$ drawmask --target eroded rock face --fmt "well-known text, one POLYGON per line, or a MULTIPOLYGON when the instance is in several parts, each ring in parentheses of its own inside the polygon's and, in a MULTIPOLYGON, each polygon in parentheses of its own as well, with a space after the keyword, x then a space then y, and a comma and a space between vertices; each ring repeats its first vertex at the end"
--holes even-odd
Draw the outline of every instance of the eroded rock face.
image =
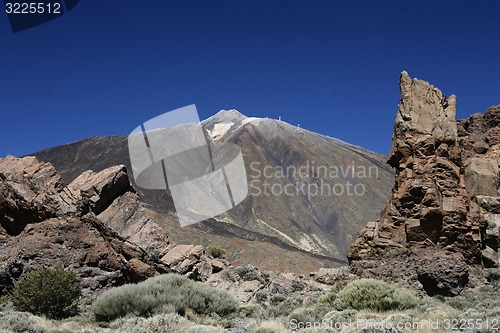
POLYGON ((139 244, 147 253, 156 252, 161 253, 165 252, 169 244, 168 238, 163 228, 152 220, 146 213, 145 209, 142 205, 136 193, 128 191, 114 200, 108 207, 97 216, 102 223, 116 232, 121 237, 135 244, 139 244))
POLYGON ((497 149, 498 142, 499 108, 491 108, 484 116, 474 115, 468 121, 456 122, 456 96, 445 97, 440 90, 424 81, 410 78, 404 71, 400 78, 401 99, 395 121, 393 140, 388 162, 396 171, 395 185, 390 198, 378 221, 369 222, 350 250, 348 257, 353 270, 359 274, 366 265, 380 267, 369 274, 382 276, 388 273, 386 265, 397 265, 408 277, 402 281, 421 281, 425 286, 419 288, 431 293, 450 295, 456 294, 467 284, 467 264, 484 264, 491 267, 493 261, 497 260, 490 250, 486 250, 486 239, 498 251, 498 227, 492 228, 498 219, 495 213, 498 196, 499 176, 497 149), (433 262, 432 257, 445 266, 447 261, 464 272, 448 269, 441 271, 433 262), (428 264, 420 262, 419 255, 428 259, 428 264), (485 228, 485 220, 489 221, 490 229, 485 228))
POLYGON ((498 267, 500 263, 499 251, 500 237, 500 133, 500 106, 489 107, 485 114, 475 114, 467 119, 458 122, 459 140, 463 156, 465 168, 465 181, 471 204, 471 210, 474 219, 478 220, 481 225, 482 243, 482 261, 485 267, 498 267))
POLYGON ((34 157, 17 158, 11 156, 0 160, 0 295, 5 294, 13 283, 24 273, 42 267, 53 267, 58 265, 72 268, 79 276, 88 300, 98 295, 97 291, 128 282, 137 282, 160 273, 177 272, 196 280, 205 281, 213 274, 227 268, 226 264, 207 255, 203 246, 171 244, 164 228, 152 220, 130 184, 126 168, 122 165, 110 167, 99 172, 85 171, 67 186, 63 185, 60 177, 51 164, 40 162, 34 157))
POLYGON ((90 208, 95 214, 99 214, 117 198, 126 192, 133 192, 128 177, 127 171, 124 165, 118 165, 106 169, 98 173, 88 170, 84 172, 74 180, 67 186, 67 190, 78 200, 86 200, 89 204, 90 208))
POLYGON ((59 194, 63 188, 61 179, 52 165, 48 163, 40 163, 33 157, 26 157, 21 164, 15 157, 9 156, 0 160, 0 210, 4 213, 0 215, 0 224, 7 233, 11 235, 17 235, 24 229, 27 224, 39 222, 45 219, 54 217, 69 206, 59 194))
POLYGON ((81 278, 85 294, 90 295, 97 290, 126 282, 138 281, 167 270, 166 266, 152 265, 146 261, 148 248, 142 246, 141 241, 145 239, 147 244, 160 243, 165 248, 169 245, 165 234, 154 228, 129 183, 126 169, 122 166, 111 167, 98 173, 87 171, 64 188, 60 177, 51 164, 39 162, 35 157, 17 158, 10 156, 0 160, 0 295, 5 294, 14 281, 26 272, 41 267, 51 267, 59 265, 73 268, 81 278))

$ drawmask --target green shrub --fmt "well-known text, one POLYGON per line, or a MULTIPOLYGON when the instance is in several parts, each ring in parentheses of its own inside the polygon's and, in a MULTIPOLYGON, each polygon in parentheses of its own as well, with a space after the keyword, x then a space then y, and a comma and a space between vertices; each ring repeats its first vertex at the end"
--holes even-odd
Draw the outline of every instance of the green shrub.
POLYGON ((288 315, 295 309, 303 305, 303 298, 294 296, 287 298, 282 295, 273 295, 271 302, 272 305, 267 309, 267 313, 269 318, 274 318, 288 315))
POLYGON ((209 246, 208 249, 208 254, 214 258, 222 258, 227 252, 226 250, 220 247, 216 246, 209 246))
POLYGON ((277 305, 286 300, 288 298, 284 295, 280 294, 275 294, 277 295, 273 295, 270 297, 270 301, 271 305, 277 305))
POLYGON ((261 303, 266 302, 269 298, 269 293, 265 290, 259 290, 255 295, 256 300, 261 303))
POLYGON ((298 280, 292 280, 291 285, 291 290, 292 292, 301 291, 305 289, 306 288, 306 284, 302 281, 298 280))
POLYGON ((144 262, 148 263, 149 265, 153 265, 159 262, 162 256, 160 250, 155 246, 153 246, 149 248, 144 258, 144 262))
POLYGON ((310 306, 300 307, 293 310, 289 315, 289 322, 301 323, 307 326, 314 326, 314 324, 322 321, 324 316, 332 309, 322 304, 316 304, 318 305, 310 306))
POLYGON ((253 318, 257 317, 259 318, 263 316, 263 308, 257 303, 249 303, 239 308, 239 316, 243 318, 253 318))
POLYGON ((23 276, 14 286, 11 299, 16 308, 22 311, 26 311, 38 315, 44 315, 50 318, 63 318, 75 314, 77 309, 77 303, 81 293, 81 287, 74 272, 64 270, 61 266, 53 269, 47 268, 42 268, 31 272, 23 276))
POLYGON ((483 314, 492 313, 500 310, 500 299, 498 296, 498 294, 494 288, 488 286, 472 290, 466 290, 461 293, 461 295, 453 297, 448 297, 444 298, 444 302, 448 305, 458 310, 462 311, 466 311, 470 309, 475 309, 483 314))
POLYGON ((153 313, 157 309, 166 305, 170 305, 178 312, 182 313, 189 308, 199 314, 208 314, 213 313, 223 316, 238 310, 239 303, 235 298, 225 291, 192 281, 180 275, 174 274, 167 274, 151 278, 139 284, 130 284, 108 290, 101 295, 92 305, 92 310, 97 320, 108 320, 124 316, 128 314, 145 315, 153 313))
POLYGON ((293 309, 290 313, 289 316, 290 322, 295 321, 293 322, 298 322, 303 324, 310 323, 314 322, 316 319, 312 307, 301 307, 293 309))
POLYGON ((329 312, 325 314, 323 318, 323 322, 331 326, 331 323, 346 323, 355 319, 355 317, 358 312, 359 311, 351 309, 347 309, 345 310, 340 311, 334 310, 329 312))
POLYGON ((269 273, 260 271, 259 269, 250 265, 246 265, 248 266, 242 266, 235 268, 235 271, 242 280, 247 281, 257 280, 261 282, 262 283, 264 283, 268 281, 270 277, 269 273))
POLYGON ((410 290, 398 287, 380 280, 370 279, 360 279, 350 283, 338 293, 333 303, 334 307, 338 310, 353 309, 360 310, 365 309, 381 311, 394 310, 401 310, 415 307, 417 304, 417 298, 410 290))
POLYGON ((0 296, 0 306, 2 306, 10 303, 11 301, 9 296, 7 295, 2 295, 4 296, 0 296))
POLYGON ((327 292, 319 297, 318 302, 318 303, 323 304, 329 305, 330 306, 334 306, 334 303, 337 297, 337 294, 333 292, 327 292))

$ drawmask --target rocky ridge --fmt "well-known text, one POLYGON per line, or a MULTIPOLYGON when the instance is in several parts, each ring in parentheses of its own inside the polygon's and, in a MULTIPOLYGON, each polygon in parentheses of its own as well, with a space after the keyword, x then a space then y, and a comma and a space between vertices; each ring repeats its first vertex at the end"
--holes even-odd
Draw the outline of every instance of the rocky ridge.
POLYGON ((500 107, 491 107, 484 115, 476 114, 466 120, 456 122, 456 99, 454 95, 447 97, 441 91, 425 81, 410 78, 407 72, 402 72, 400 79, 401 98, 395 122, 393 140, 388 162, 396 171, 395 183, 391 196, 377 221, 369 222, 351 248, 348 256, 352 272, 362 276, 374 276, 399 282, 430 294, 457 295, 469 282, 468 265, 474 264, 489 267, 498 267, 499 203, 499 133, 500 107))
POLYGON ((205 280, 214 273, 224 268, 226 264, 209 257, 201 246, 172 244, 163 228, 152 221, 129 182, 126 168, 122 165, 111 167, 98 172, 85 171, 67 186, 62 185, 61 177, 50 163, 40 162, 34 157, 17 158, 9 156, 0 160, 0 295, 7 293, 12 284, 23 274, 36 268, 59 266, 72 269, 80 276, 85 296, 94 297, 96 291, 129 282, 135 282, 160 273, 177 272, 198 280, 205 280))

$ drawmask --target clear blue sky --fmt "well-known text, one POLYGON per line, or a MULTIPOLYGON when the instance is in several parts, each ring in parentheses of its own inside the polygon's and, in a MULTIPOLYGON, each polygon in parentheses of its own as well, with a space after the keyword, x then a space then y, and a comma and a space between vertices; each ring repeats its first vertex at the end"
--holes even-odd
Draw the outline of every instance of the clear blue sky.
POLYGON ((142 122, 167 111, 195 103, 203 119, 222 109, 235 108, 249 116, 282 118, 288 122, 383 153, 389 150, 393 124, 399 98, 398 77, 403 68, 414 76, 430 81, 448 94, 458 94, 458 116, 462 118, 500 102, 500 1, 493 1, 176 1, 82 0, 78 6, 62 17, 43 25, 17 33, 12 33, 5 13, 0 12, 0 157, 7 154, 22 155, 44 148, 99 135, 126 134, 142 122))

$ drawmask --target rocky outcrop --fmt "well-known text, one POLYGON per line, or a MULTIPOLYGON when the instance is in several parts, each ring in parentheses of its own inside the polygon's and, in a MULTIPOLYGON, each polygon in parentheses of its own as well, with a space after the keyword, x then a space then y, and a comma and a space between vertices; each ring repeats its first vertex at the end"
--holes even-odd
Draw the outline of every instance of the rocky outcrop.
POLYGON ((118 197, 103 211, 97 217, 102 223, 115 232, 121 237, 135 244, 139 244, 146 252, 151 253, 155 252, 158 256, 166 251, 169 245, 168 238, 163 228, 149 217, 145 209, 135 193, 129 191, 118 197))
POLYGON ((73 269, 80 277, 84 290, 84 295, 89 299, 96 296, 96 291, 129 282, 135 282, 160 273, 176 272, 196 280, 205 281, 213 274, 226 268, 227 264, 207 255, 203 246, 170 244, 166 229, 153 220, 130 184, 126 168, 122 165, 110 167, 99 172, 85 171, 67 186, 63 185, 60 176, 50 163, 39 162, 35 157, 18 158, 9 156, 0 160, 0 295, 5 294, 15 281, 24 273, 40 267, 62 266, 73 269))
POLYGON ((97 173, 90 170, 85 171, 68 185, 67 189, 78 202, 83 200, 87 202, 92 212, 99 214, 111 204, 117 198, 126 192, 133 192, 128 177, 127 170, 124 165, 118 165, 106 169, 97 173))
POLYGON ((64 188, 60 177, 51 164, 40 162, 34 157, 17 158, 10 156, 0 160, 0 294, 5 294, 14 281, 26 272, 41 267, 52 267, 58 265, 71 268, 77 272, 81 279, 85 294, 89 295, 96 290, 128 282, 137 281, 161 272, 169 271, 168 266, 148 261, 148 248, 140 242, 146 238, 148 244, 158 243, 158 248, 165 248, 169 245, 166 235, 156 228, 152 233, 153 226, 129 183, 126 169, 122 166, 111 167, 98 173, 87 171, 64 188))
POLYGON ((205 281, 212 276, 212 274, 217 273, 225 269, 228 265, 224 262, 207 256, 204 247, 199 245, 175 245, 169 249, 167 253, 161 258, 161 262, 167 265, 180 274, 182 274, 194 280, 205 281))
POLYGON ((214 274, 206 282, 214 287, 227 290, 243 303, 248 303, 253 300, 268 306, 272 303, 280 302, 289 297, 305 299, 320 290, 327 290, 332 287, 308 279, 303 276, 288 272, 281 272, 261 271, 253 265, 248 265, 228 269, 214 274))
POLYGON ((374 278, 389 281, 416 290, 420 295, 432 295, 457 296, 469 283, 469 268, 462 254, 443 250, 436 248, 415 248, 393 256, 389 255, 351 261, 351 272, 359 277, 368 278, 374 278))
POLYGON ((311 272, 309 275, 313 280, 319 283, 329 285, 334 285, 340 281, 344 282, 351 280, 356 277, 350 273, 348 266, 343 266, 338 268, 321 268, 316 272, 311 272))
POLYGON ((474 219, 480 222, 483 243, 481 255, 484 266, 489 267, 499 267, 500 220, 500 106, 495 106, 490 108, 483 114, 475 114, 467 119, 458 122, 459 141, 464 159, 465 169, 465 182, 471 203, 471 209, 474 219))
MULTIPOLYGON (((395 187, 378 221, 369 222, 351 248, 348 256, 352 270, 359 275, 377 275, 398 278, 388 271, 388 267, 399 267, 404 281, 419 281, 419 288, 430 293, 457 294, 468 281, 467 264, 486 264, 490 266, 492 261, 496 260, 489 249, 485 260, 485 215, 494 213, 481 207, 478 202, 495 202, 498 198, 498 159, 491 155, 496 151, 498 127, 497 111, 489 111, 482 117, 475 115, 467 122, 456 122, 456 96, 445 97, 441 91, 425 81, 410 78, 404 71, 400 78, 401 98, 395 122, 393 140, 388 163, 396 169, 395 187), (482 133, 474 141, 467 137, 482 133)), ((490 234, 497 234, 499 229, 493 229, 490 234)), ((490 217, 490 221, 498 218, 490 217)))
POLYGON ((63 188, 61 179, 54 168, 50 163, 40 163, 33 157, 27 157, 21 164, 15 157, 8 157, 0 160, 0 210, 4 213, 0 215, 0 224, 7 233, 11 235, 17 235, 24 230, 27 224, 39 222, 48 218, 55 217, 59 214, 65 214, 70 212, 72 206, 72 199, 68 198, 62 191, 63 188))

